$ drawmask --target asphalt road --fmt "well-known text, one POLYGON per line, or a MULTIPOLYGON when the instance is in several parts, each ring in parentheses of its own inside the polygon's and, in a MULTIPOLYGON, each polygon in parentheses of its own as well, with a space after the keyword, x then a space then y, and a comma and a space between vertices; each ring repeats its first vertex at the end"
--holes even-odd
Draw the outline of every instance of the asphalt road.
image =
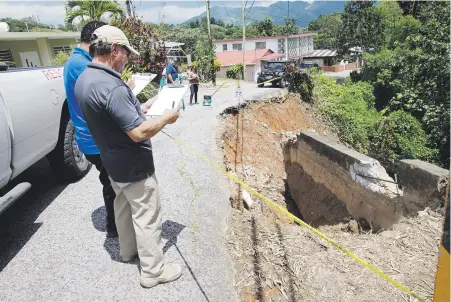
MULTIPOLYGON (((179 280, 150 289, 143 289, 139 284, 139 268, 138 261, 126 264, 119 262, 117 239, 105 239, 105 212, 97 170, 92 169, 88 175, 77 183, 61 184, 54 178, 46 161, 42 160, 23 174, 22 179, 33 184, 32 190, 0 216, 0 301, 215 301, 239 301, 238 295, 235 291, 233 265, 226 249, 224 237, 229 210, 229 182, 219 173, 177 145, 162 133, 152 139, 157 176, 161 192, 163 208, 163 236, 166 244, 165 253, 168 261, 180 263, 185 271, 179 280)), ((211 107, 199 105, 187 106, 176 124, 167 126, 165 130, 188 144, 194 149, 217 163, 222 163, 222 154, 218 151, 215 141, 216 135, 217 115, 226 108, 237 103, 235 96, 235 83, 228 83, 214 95, 211 107)), ((242 83, 242 91, 245 99, 257 100, 269 94, 282 93, 280 88, 257 88, 255 84, 242 83)), ((213 89, 200 88, 199 101, 203 100, 203 93, 213 89)))

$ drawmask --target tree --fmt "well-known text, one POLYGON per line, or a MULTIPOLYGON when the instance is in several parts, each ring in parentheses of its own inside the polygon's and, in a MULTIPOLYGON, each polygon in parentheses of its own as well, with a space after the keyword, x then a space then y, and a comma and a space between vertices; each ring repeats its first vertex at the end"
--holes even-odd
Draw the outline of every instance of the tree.
POLYGON ((284 30, 284 35, 290 35, 297 34, 299 30, 298 29, 296 26, 296 19, 294 18, 286 18, 284 19, 285 23, 284 30))
POLYGON ((140 53, 139 58, 129 61, 128 66, 133 73, 140 72, 146 72, 155 73, 160 75, 164 67, 163 67, 166 61, 166 55, 163 41, 152 31, 146 25, 141 19, 134 17, 130 17, 123 20, 114 20, 111 24, 121 29, 127 37, 131 45, 140 53))
POLYGON ((212 81, 213 77, 214 70, 212 70, 212 62, 215 58, 215 47, 211 42, 205 34, 201 39, 199 39, 196 45, 195 54, 197 65, 199 77, 201 81, 205 82, 212 81))
POLYGON ((309 31, 313 31, 317 33, 314 40, 315 45, 314 45, 316 49, 338 49, 338 37, 340 33, 342 26, 341 13, 334 13, 329 15, 322 15, 318 17, 318 19, 310 21, 308 28, 309 31))
POLYGON ((90 20, 100 20, 102 16, 106 13, 110 13, 111 16, 123 18, 125 14, 123 9, 121 5, 115 1, 107 0, 69 0, 66 4, 66 16, 65 20, 66 24, 72 24, 76 18, 81 18, 81 20, 85 20, 86 17, 90 20))
POLYGON ((374 51, 380 49, 384 41, 383 32, 383 27, 380 12, 374 5, 373 1, 357 1, 353 0, 345 3, 344 11, 341 16, 342 22, 343 24, 338 42, 338 51, 340 56, 344 57, 348 56, 351 48, 356 47, 360 47, 362 53, 372 50, 374 51))
POLYGON ((384 49, 378 53, 364 55, 365 63, 363 73, 364 79, 373 84, 376 98, 376 107, 387 113, 400 110, 406 111, 420 122, 428 138, 427 147, 439 150, 439 162, 445 169, 449 167, 450 122, 449 118, 450 100, 450 87, 449 76, 450 64, 449 60, 450 46, 450 22, 450 2, 430 2, 422 5, 418 12, 416 20, 412 15, 405 15, 400 18, 401 22, 396 24, 394 31, 403 33, 384 49))
POLYGON ((267 36, 272 36, 273 34, 273 29, 274 31, 272 19, 268 18, 270 17, 265 17, 262 21, 258 21, 256 24, 256 27, 260 35, 267 36))
POLYGON ((47 31, 52 30, 55 28, 51 25, 43 24, 36 21, 34 18, 30 17, 26 17, 26 18, 19 19, 9 18, 0 18, 0 22, 6 22, 9 26, 9 31, 12 32, 19 32, 36 31, 36 30, 43 31, 47 31))

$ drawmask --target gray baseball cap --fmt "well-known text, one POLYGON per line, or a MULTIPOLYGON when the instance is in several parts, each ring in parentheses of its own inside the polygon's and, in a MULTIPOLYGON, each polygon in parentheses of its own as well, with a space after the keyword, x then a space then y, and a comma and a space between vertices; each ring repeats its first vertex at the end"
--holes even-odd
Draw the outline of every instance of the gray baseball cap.
POLYGON ((106 43, 111 44, 115 43, 123 46, 136 55, 139 55, 139 52, 132 47, 129 42, 123 31, 116 27, 108 25, 104 25, 95 30, 94 33, 98 38, 91 42, 94 44, 100 41, 106 43))

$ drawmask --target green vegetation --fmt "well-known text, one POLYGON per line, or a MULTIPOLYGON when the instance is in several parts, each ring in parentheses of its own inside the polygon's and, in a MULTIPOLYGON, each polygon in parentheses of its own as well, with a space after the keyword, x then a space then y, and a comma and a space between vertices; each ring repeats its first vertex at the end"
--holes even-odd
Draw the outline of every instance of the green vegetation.
POLYGON ((358 151, 367 154, 370 146, 369 133, 373 125, 380 117, 375 108, 370 105, 374 103, 374 97, 372 94, 372 88, 370 84, 361 82, 357 84, 347 81, 342 85, 336 84, 335 80, 320 74, 310 76, 313 78, 314 87, 313 91, 314 105, 324 117, 326 117, 336 129, 338 135, 341 141, 351 145, 358 151))
MULTIPOLYGON (((335 128, 341 140, 359 151, 378 159, 390 170, 400 158, 416 158, 435 163, 449 169, 450 122, 449 118, 450 100, 449 63, 450 41, 450 2, 416 2, 410 1, 398 2, 382 1, 378 6, 371 2, 348 1, 341 15, 337 14, 322 16, 317 20, 311 22, 309 28, 318 31, 321 37, 317 43, 324 45, 337 45, 342 58, 349 58, 355 55, 366 63, 360 73, 352 73, 351 78, 342 85, 337 85, 334 81, 316 73, 309 76, 313 81, 313 105, 335 128), (340 16, 342 24, 337 41, 333 39, 337 36, 330 24, 339 24, 336 16, 340 16), (360 54, 351 53, 350 48, 358 46, 363 50, 360 54)), ((309 90, 297 84, 304 95, 309 90)))
POLYGON ((384 166, 391 168, 397 160, 405 158, 409 159, 414 158, 436 163, 437 157, 437 149, 432 149, 427 147, 427 137, 419 121, 405 111, 400 110, 392 112, 386 117, 382 117, 373 125, 373 129, 370 131, 369 136, 371 142, 371 146, 369 150, 369 155, 380 160, 384 166))
POLYGON ((6 22, 9 26, 9 32, 46 32, 51 31, 55 32, 64 31, 74 31, 77 29, 71 25, 68 26, 59 24, 61 25, 56 26, 40 23, 36 19, 31 17, 19 19, 11 18, 0 18, 0 22, 6 22))
POLYGON ((314 45, 315 49, 330 49, 334 50, 338 48, 338 39, 342 26, 341 13, 335 13, 328 15, 322 15, 317 19, 310 22, 308 26, 308 30, 317 33, 314 39, 314 45))
POLYGON ((54 66, 63 66, 67 60, 70 56, 70 53, 65 52, 63 51, 59 51, 51 61, 51 64, 54 66))
MULTIPOLYGON (((207 37, 201 39, 197 42, 195 50, 196 58, 196 63, 200 82, 207 82, 212 81, 213 77, 216 72, 217 71, 213 69, 212 62, 216 61, 215 58, 215 53, 214 46, 207 37)), ((217 64, 214 64, 216 69, 217 64)))
POLYGON ((82 23, 86 18, 89 20, 100 20, 105 13, 109 13, 111 17, 112 16, 118 18, 123 18, 125 14, 122 7, 118 2, 109 0, 69 0, 66 4, 66 16, 65 20, 66 24, 72 24, 75 19, 81 19, 82 23))
POLYGON ((236 64, 232 66, 229 67, 226 71, 226 77, 230 79, 243 79, 243 66, 240 62, 240 64, 236 64))
POLYGON ((291 92, 300 94, 302 100, 309 103, 313 102, 313 89, 314 87, 312 79, 307 72, 301 71, 297 64, 297 60, 293 61, 289 61, 287 64, 285 74, 286 79, 290 84, 288 88, 290 93, 291 92))

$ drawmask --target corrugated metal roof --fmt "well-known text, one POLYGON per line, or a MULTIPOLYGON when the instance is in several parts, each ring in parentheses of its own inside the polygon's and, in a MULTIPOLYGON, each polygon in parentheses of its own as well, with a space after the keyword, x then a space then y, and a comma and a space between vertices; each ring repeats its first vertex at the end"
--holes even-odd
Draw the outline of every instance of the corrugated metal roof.
POLYGON ((335 50, 323 49, 319 49, 314 51, 313 52, 303 56, 305 58, 318 58, 329 57, 333 57, 337 56, 337 51, 335 50))

